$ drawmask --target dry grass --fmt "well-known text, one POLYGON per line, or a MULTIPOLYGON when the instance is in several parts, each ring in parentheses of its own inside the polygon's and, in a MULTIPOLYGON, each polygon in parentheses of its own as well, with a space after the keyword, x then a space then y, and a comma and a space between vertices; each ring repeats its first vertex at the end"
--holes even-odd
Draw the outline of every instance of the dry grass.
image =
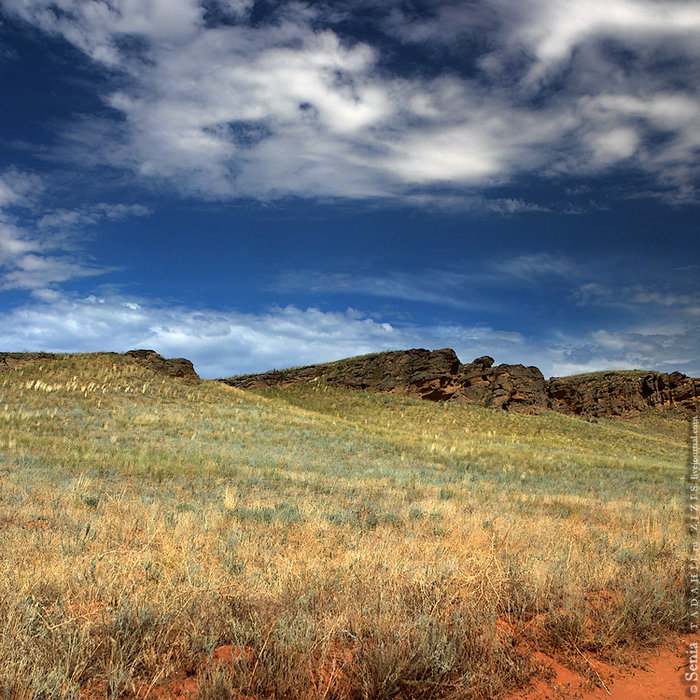
POLYGON ((539 669, 529 653, 537 647, 576 660, 582 651, 614 659, 681 628, 684 619, 682 504, 687 425, 673 414, 651 413, 636 419, 590 423, 553 413, 530 416, 308 386, 251 394, 209 381, 197 386, 151 374, 123 356, 69 356, 0 374, 0 698, 162 697, 167 688, 198 688, 199 698, 249 697, 350 698, 494 698, 526 683, 539 669), (230 644, 230 662, 216 664, 213 652, 230 644))
POLYGON ((613 369, 609 370, 595 371, 564 376, 562 379, 571 380, 586 380, 596 378, 601 378, 611 374, 618 375, 627 378, 641 378, 650 375, 659 375, 661 372, 650 370, 628 369, 613 369))

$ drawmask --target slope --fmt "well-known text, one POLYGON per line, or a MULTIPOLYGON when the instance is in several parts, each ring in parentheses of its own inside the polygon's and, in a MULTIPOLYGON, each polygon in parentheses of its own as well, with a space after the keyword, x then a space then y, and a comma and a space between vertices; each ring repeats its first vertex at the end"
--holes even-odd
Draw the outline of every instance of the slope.
POLYGON ((544 650, 598 682, 579 654, 618 663, 684 629, 684 550, 682 533, 686 421, 658 412, 592 424, 548 410, 534 416, 496 412, 476 406, 428 403, 413 397, 367 394, 318 385, 246 392, 215 382, 192 383, 154 372, 127 356, 97 354, 57 357, 8 370, 0 380, 0 615, 5 622, 0 637, 0 695, 7 697, 171 697, 196 688, 202 698, 235 692, 251 697, 499 697, 550 673, 537 654, 544 650))

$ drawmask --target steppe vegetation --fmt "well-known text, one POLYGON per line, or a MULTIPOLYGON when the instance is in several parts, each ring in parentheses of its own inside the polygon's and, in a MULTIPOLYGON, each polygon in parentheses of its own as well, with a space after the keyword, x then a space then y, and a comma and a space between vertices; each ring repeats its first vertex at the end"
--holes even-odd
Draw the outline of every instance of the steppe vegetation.
POLYGON ((34 364, 0 374, 0 698, 188 697, 213 698, 498 698, 547 673, 531 653, 537 649, 556 656, 598 684, 589 656, 627 662, 638 648, 657 644, 684 626, 683 492, 688 422, 670 413, 653 412, 634 418, 588 422, 552 412, 532 416, 308 385, 250 394, 212 381, 195 384, 154 374, 122 356, 81 355, 34 364))

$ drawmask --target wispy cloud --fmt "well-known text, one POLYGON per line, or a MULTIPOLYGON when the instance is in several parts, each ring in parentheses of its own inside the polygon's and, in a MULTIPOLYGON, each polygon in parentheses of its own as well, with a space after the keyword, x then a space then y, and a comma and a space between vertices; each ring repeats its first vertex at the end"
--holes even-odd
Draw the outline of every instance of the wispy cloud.
MULTIPOLYGON (((52 0, 0 0, 3 11, 67 41, 119 78, 104 93, 104 101, 120 118, 87 118, 66 127, 64 156, 81 163, 107 164, 206 198, 252 197, 266 199, 289 196, 370 198, 427 195, 434 186, 484 188, 524 174, 532 176, 596 175, 621 166, 650 176, 649 192, 682 203, 692 201, 697 187, 700 104, 691 76, 700 68, 700 11, 695 4, 673 0, 662 3, 646 0, 531 0, 478 3, 437 2, 418 15, 397 2, 373 9, 385 38, 370 43, 365 34, 344 34, 342 19, 353 10, 333 3, 271 5, 265 20, 248 21, 252 2, 198 2, 194 0, 129 0, 117 5, 62 0, 59 12, 52 0), (418 76, 387 70, 387 46, 396 40, 415 45, 439 42, 462 57, 465 69, 418 76), (669 81, 665 66, 686 62, 688 78, 669 81), (467 56, 462 45, 492 47, 467 56), (465 43, 465 35, 482 41, 465 43)), ((507 214, 528 206, 516 198, 492 204, 507 214)))
POLYGON ((464 294, 468 278, 465 274, 436 269, 416 274, 388 270, 384 275, 375 275, 340 273, 315 273, 311 271, 302 271, 288 272, 280 276, 276 285, 278 292, 304 290, 319 294, 347 294, 419 302, 459 309, 466 309, 474 305, 464 294))
POLYGON ((700 315, 700 295, 694 287, 694 280, 692 276, 685 280, 678 279, 672 284, 657 280, 651 281, 646 284, 629 284, 624 281, 615 284, 614 279, 598 282, 587 282, 575 288, 573 297, 578 305, 596 307, 621 307, 640 316, 644 315, 650 321, 659 321, 668 317, 669 311, 673 311, 673 318, 678 322, 685 320, 691 321, 700 315))
MULTIPOLYGON (((343 274, 315 276, 310 273, 289 276, 283 279, 283 287, 322 293, 359 294, 370 297, 423 302, 439 309, 453 308, 474 311, 479 318, 487 317, 497 320, 504 310, 493 298, 496 291, 506 289, 518 297, 518 307, 524 318, 535 313, 542 303, 541 295, 528 296, 529 292, 555 285, 559 311, 568 307, 565 324, 567 328, 578 327, 577 333, 562 329, 561 322, 552 320, 545 329, 533 330, 529 337, 521 334, 527 323, 520 324, 521 332, 506 340, 506 335, 490 331, 491 350, 483 348, 488 355, 501 350, 501 361, 538 363, 544 371, 556 375, 612 368, 646 368, 699 374, 700 300, 690 274, 685 284, 677 280, 673 284, 652 275, 646 285, 631 282, 620 260, 612 259, 603 264, 544 253, 504 257, 478 269, 454 273, 437 270, 423 273, 387 273, 381 277, 343 274)), ((467 339, 473 329, 442 326, 440 332, 435 331, 435 338, 449 339, 457 347, 468 347, 467 339)))
MULTIPOLYGON (((596 284, 584 282, 593 275, 590 268, 566 256, 542 252, 519 255, 503 255, 487 262, 480 258, 476 262, 469 260, 451 260, 449 265, 410 272, 391 270, 370 274, 359 272, 330 272, 320 273, 309 270, 298 270, 280 275, 274 287, 276 292, 303 291, 321 295, 354 295, 417 302, 460 310, 475 309, 482 311, 497 308, 498 304, 491 297, 494 291, 508 289, 518 293, 529 287, 547 285, 553 280, 572 287, 572 297, 579 306, 593 299, 596 284)), ((598 297, 609 295, 608 289, 601 287, 598 291, 598 297)))
POLYGON ((549 253, 532 253, 515 256, 505 257, 501 260, 495 261, 491 266, 496 275, 502 278, 508 277, 522 281, 531 282, 539 282, 556 277, 568 277, 579 276, 583 271, 582 266, 577 264, 569 257, 561 255, 557 256, 549 253))
POLYGON ((81 253, 79 240, 84 238, 89 227, 105 219, 113 221, 133 216, 141 216, 148 213, 148 209, 140 205, 110 204, 100 203, 75 210, 60 209, 46 211, 38 204, 39 196, 44 188, 44 182, 37 176, 13 168, 0 174, 0 290, 20 289, 38 293, 70 280, 101 275, 114 269, 92 262, 81 253))
POLYGON ((146 216, 151 213, 149 208, 142 205, 132 205, 99 203, 76 209, 57 209, 43 215, 39 219, 37 223, 38 228, 45 231, 60 230, 68 230, 96 224, 102 220, 115 221, 132 217, 146 216))
POLYGON ((557 373, 564 374, 574 371, 587 371, 592 362, 595 369, 616 368, 654 368, 666 371, 680 370, 697 376, 700 372, 700 296, 696 291, 692 275, 686 280, 676 279, 673 284, 664 280, 654 279, 645 284, 629 284, 624 279, 616 281, 612 274, 597 282, 587 282, 579 286, 572 297, 576 303, 597 312, 612 311, 616 317, 620 315, 626 320, 590 331, 574 342, 567 336, 562 336, 562 344, 567 348, 552 366, 557 373))
POLYGON ((639 50, 642 57, 647 49, 655 49, 660 43, 672 39, 681 50, 695 57, 700 56, 700 51, 695 40, 700 29, 700 10, 697 5, 679 0, 658 1, 654 0, 587 0, 586 4, 571 0, 526 0, 515 8, 506 0, 496 0, 495 4, 501 17, 507 13, 512 20, 501 24, 501 37, 505 39, 506 51, 526 47, 532 59, 525 72, 524 81, 530 84, 544 81, 552 73, 571 61, 575 50, 581 47, 590 52, 606 51, 601 41, 612 40, 632 50, 639 50))
POLYGON ((401 201, 424 209, 430 209, 448 213, 473 212, 478 214, 483 213, 495 213, 505 217, 530 212, 546 212, 552 210, 552 206, 515 197, 491 197, 465 192, 457 194, 448 192, 443 190, 438 193, 425 193, 417 194, 403 193, 396 198, 401 201))

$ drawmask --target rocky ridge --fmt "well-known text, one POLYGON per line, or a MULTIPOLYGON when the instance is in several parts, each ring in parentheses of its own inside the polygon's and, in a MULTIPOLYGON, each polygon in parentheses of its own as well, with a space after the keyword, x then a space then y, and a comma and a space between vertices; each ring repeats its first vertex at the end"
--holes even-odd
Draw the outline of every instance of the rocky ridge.
MULTIPOLYGON (((463 365, 452 349, 433 350, 417 349, 377 353, 329 363, 227 378, 218 381, 243 389, 257 389, 278 386, 284 387, 300 383, 322 382, 330 386, 383 393, 414 395, 431 401, 450 401, 479 405, 524 413, 534 413, 547 409, 594 419, 599 417, 632 415, 646 409, 675 409, 690 415, 700 410, 700 379, 689 377, 679 372, 666 373, 638 370, 611 371, 545 379, 537 367, 518 364, 494 364, 493 357, 483 356, 463 365)), ((201 381, 191 362, 184 358, 167 359, 152 350, 129 350, 124 355, 154 372, 197 382, 201 381)), ((33 353, 0 353, 0 372, 16 369, 25 365, 60 358, 56 354, 37 352, 33 353)))
MULTIPOLYGON (((167 359, 152 350, 139 349, 127 351, 124 355, 132 359, 147 368, 155 372, 196 382, 201 381, 191 361, 185 358, 177 358, 167 359)), ((15 369, 38 362, 55 360, 62 355, 43 352, 27 352, 25 353, 0 353, 0 372, 15 369)), ((99 353, 105 355, 117 355, 117 353, 99 353)))
POLYGON ((700 380, 675 372, 669 374, 642 370, 601 372, 546 380, 538 368, 519 364, 502 364, 494 366, 494 358, 483 356, 463 365, 453 350, 447 348, 433 351, 418 349, 377 353, 335 362, 221 379, 223 383, 243 389, 255 389, 309 382, 324 382, 331 386, 384 393, 415 395, 428 400, 467 403, 532 414, 545 408, 590 418, 635 414, 647 408, 675 408, 687 413, 697 412, 700 401, 700 380))

